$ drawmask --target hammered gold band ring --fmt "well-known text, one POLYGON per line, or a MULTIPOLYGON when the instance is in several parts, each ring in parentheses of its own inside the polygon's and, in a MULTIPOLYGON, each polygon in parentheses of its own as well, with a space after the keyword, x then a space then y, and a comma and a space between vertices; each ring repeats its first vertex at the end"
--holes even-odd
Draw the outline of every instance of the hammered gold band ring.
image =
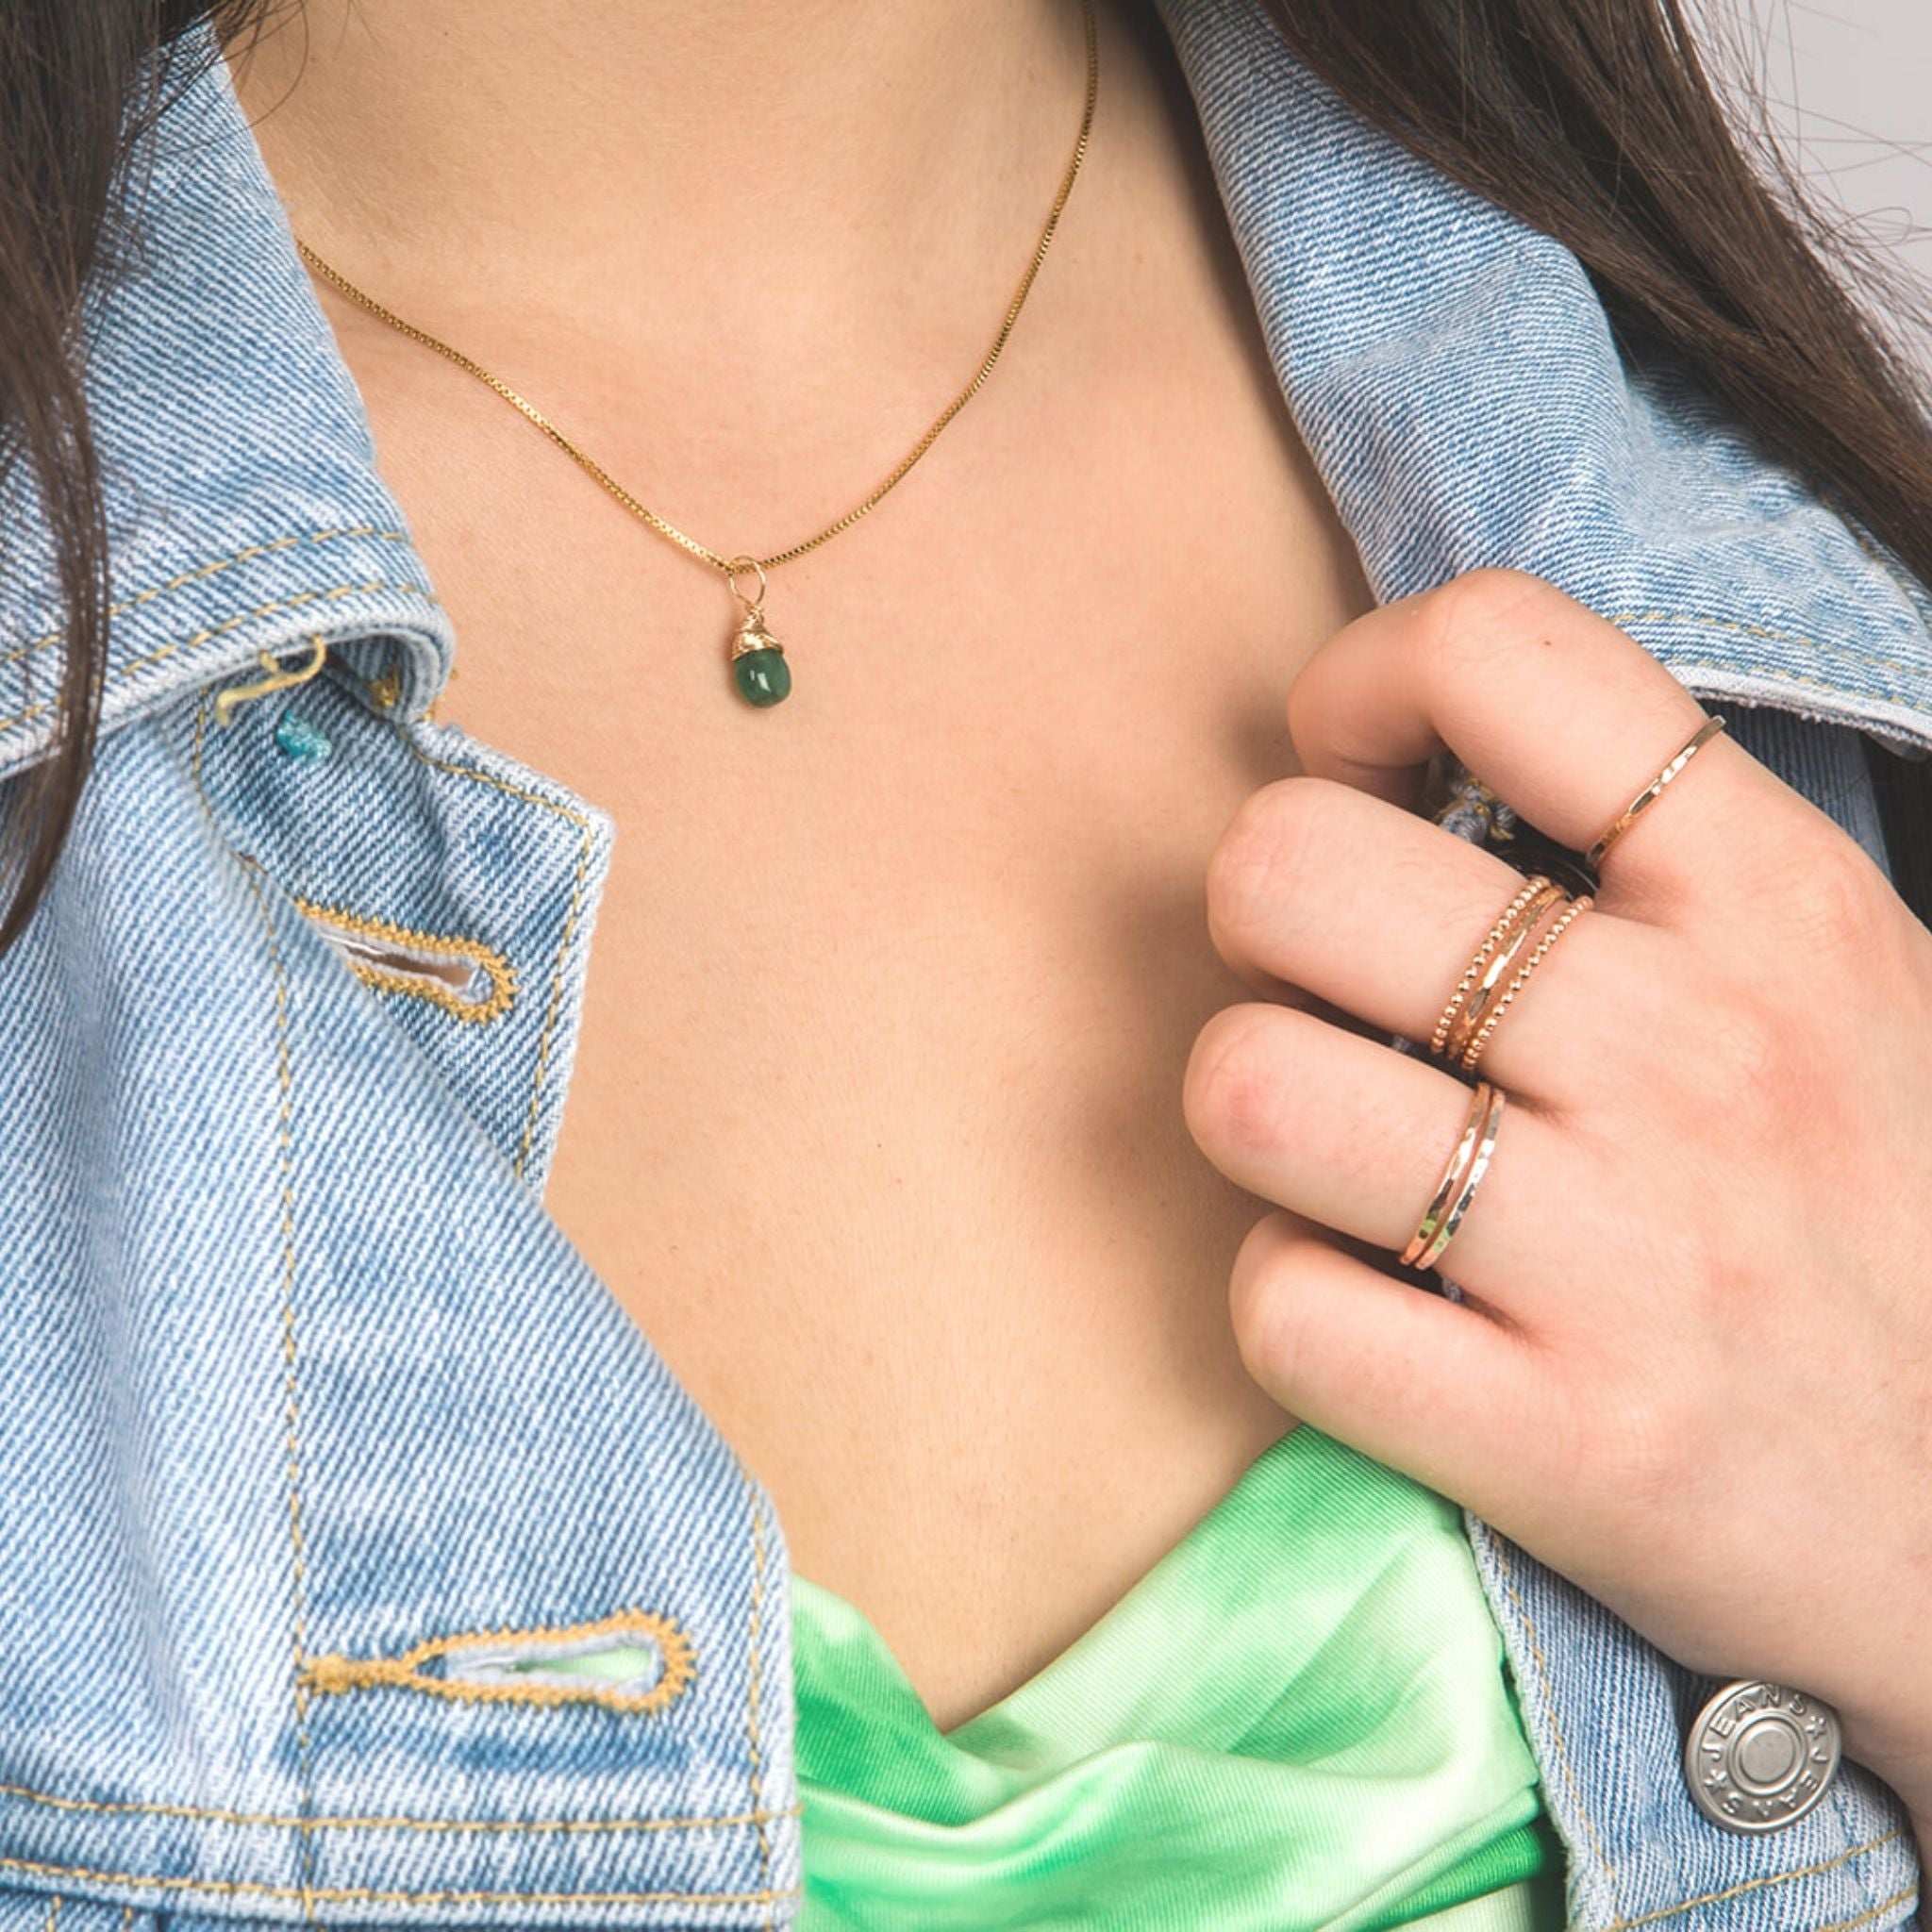
MULTIPOLYGON (((1465 1073, 1474 1070, 1502 1020, 1540 963, 1594 900, 1590 892, 1573 897, 1545 874, 1528 877, 1478 945, 1439 1015, 1429 1044, 1430 1054, 1456 1061, 1465 1073)), ((1474 1085, 1462 1128, 1439 1182, 1400 1258, 1402 1264, 1426 1270, 1437 1262, 1462 1224, 1491 1156, 1506 1101, 1502 1090, 1480 1078, 1474 1085)), ((1706 743, 1725 727, 1722 716, 1711 716, 1616 817, 1587 853, 1586 867, 1596 874, 1606 854, 1706 743)))
POLYGON ((1720 716, 1709 717, 1645 788, 1638 793, 1590 849, 1584 861, 1593 874, 1599 870, 1605 855, 1638 817, 1654 803, 1664 789, 1683 769, 1699 749, 1724 727, 1725 720, 1720 716))
POLYGON ((1443 1174, 1416 1229, 1400 1257, 1402 1265, 1426 1270, 1437 1262, 1461 1225, 1491 1158, 1506 1102, 1503 1091, 1487 1081, 1477 1081, 1473 1090, 1462 1130, 1443 1174))

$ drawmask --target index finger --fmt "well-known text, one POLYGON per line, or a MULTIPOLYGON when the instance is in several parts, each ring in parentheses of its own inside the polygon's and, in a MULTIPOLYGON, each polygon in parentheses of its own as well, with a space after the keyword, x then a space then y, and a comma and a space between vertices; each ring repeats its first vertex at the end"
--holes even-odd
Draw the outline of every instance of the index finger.
MULTIPOLYGON (((1577 853, 1586 853, 1709 718, 1700 702, 1634 639, 1544 580, 1515 570, 1480 570, 1368 612, 1333 634, 1306 664, 1289 693, 1290 731, 1305 770, 1404 803, 1413 794, 1417 766, 1444 745, 1529 824, 1577 853)), ((1722 732, 1707 741, 1617 840, 1601 866, 1606 888, 1641 902, 1769 882, 1776 869, 1780 835, 1775 813, 1806 803, 1722 732)))

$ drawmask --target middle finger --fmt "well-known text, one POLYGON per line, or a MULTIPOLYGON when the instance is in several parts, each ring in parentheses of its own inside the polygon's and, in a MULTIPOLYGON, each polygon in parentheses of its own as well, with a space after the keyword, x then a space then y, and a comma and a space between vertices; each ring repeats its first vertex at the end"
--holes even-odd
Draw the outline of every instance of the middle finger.
MULTIPOLYGON (((1511 864, 1398 806, 1334 781, 1300 775, 1265 785, 1243 804, 1215 847, 1208 869, 1208 904, 1210 937, 1229 967, 1264 991, 1266 978, 1286 981, 1379 1027, 1424 1042, 1479 944, 1525 880, 1511 864)), ((1646 930, 1591 907, 1573 921, 1512 1002, 1483 1054, 1480 1072, 1517 1091, 1557 1103, 1572 1097, 1640 1019, 1629 1008, 1633 991, 1645 986, 1646 930)))

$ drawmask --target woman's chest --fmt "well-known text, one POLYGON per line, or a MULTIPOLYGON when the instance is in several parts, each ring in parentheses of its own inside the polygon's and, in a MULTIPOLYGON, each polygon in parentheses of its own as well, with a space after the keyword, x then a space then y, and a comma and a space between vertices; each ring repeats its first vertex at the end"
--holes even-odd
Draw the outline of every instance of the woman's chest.
POLYGON ((448 428, 369 384, 386 469, 458 628, 458 668, 437 716, 599 804, 616 820, 547 1208, 774 1495, 795 1567, 864 1607, 941 1717, 975 1710, 1071 1640, 1191 1524, 1285 1423, 1241 1371, 1224 1313, 1227 1262, 1258 1209, 1194 1150, 1179 1113, 1180 1076, 1194 1032, 1217 1007, 1249 995, 1214 957, 1204 919, 1205 863, 1217 834, 1249 791, 1293 769, 1283 703, 1295 666, 1369 598, 1347 541, 1245 334, 1209 312, 1178 366, 1120 408, 1103 364, 1079 387, 1014 365, 999 406, 966 412, 923 467, 862 523, 772 575, 766 620, 787 647, 792 696, 758 711, 735 695, 724 651, 737 609, 717 575, 639 525, 489 397, 448 428))

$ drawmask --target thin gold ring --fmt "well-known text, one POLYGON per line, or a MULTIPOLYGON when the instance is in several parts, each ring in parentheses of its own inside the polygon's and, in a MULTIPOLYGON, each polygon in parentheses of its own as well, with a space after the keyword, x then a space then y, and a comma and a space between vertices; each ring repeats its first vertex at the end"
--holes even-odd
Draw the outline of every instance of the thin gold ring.
POLYGON ((1458 1232, 1490 1163, 1505 1105, 1505 1095, 1502 1088, 1489 1087, 1487 1107, 1476 1148, 1439 1231, 1414 1265, 1423 1270, 1434 1265, 1458 1232))
POLYGON ((1474 1086, 1462 1129, 1441 1178, 1400 1259, 1402 1265, 1426 1270, 1440 1257, 1461 1225, 1492 1153, 1505 1104, 1503 1090, 1483 1079, 1474 1086))
POLYGON ((1647 808, 1701 747, 1724 727, 1725 720, 1720 716, 1711 716, 1613 822, 1590 849, 1584 861, 1591 872, 1598 872, 1605 855, 1641 812, 1647 808))
POLYGON ((1493 1007, 1501 987, 1533 936, 1547 908, 1570 899, 1563 888, 1545 878, 1540 890, 1527 900, 1499 946, 1492 951, 1469 995, 1452 1020, 1443 1051, 1449 1058, 1459 1058, 1493 1007))
POLYGON ((1481 942, 1437 1021, 1429 1049, 1432 1055, 1441 1055, 1445 1049, 1449 1030, 1488 960, 1533 899, 1553 882, 1547 874, 1538 874, 1529 877, 1481 942))
POLYGON ((1504 1014, 1528 978, 1576 917, 1594 904, 1593 895, 1585 893, 1570 901, 1545 927, 1540 940, 1488 1011, 1485 1018, 1462 1052, 1459 1063, 1464 1072, 1473 1071, 1504 1014))

